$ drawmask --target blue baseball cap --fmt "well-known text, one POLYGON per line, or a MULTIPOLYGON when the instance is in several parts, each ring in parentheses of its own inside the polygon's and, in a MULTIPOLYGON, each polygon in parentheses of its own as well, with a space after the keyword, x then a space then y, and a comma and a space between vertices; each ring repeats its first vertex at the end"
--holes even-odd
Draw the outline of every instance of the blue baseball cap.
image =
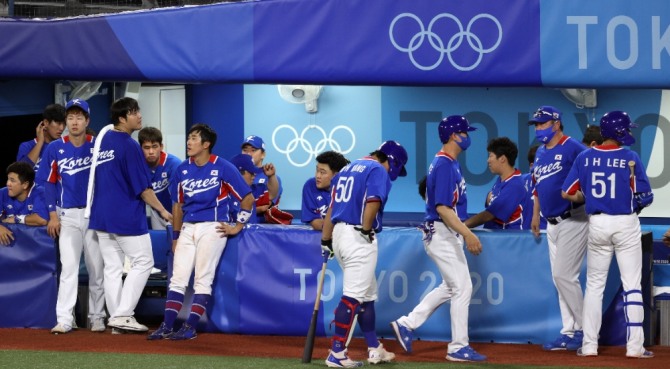
POLYGON ((252 135, 247 137, 244 141, 241 146, 242 148, 246 145, 250 145, 255 148, 258 149, 265 151, 265 145, 263 139, 258 136, 252 135))
POLYGON ((253 162, 253 158, 249 155, 245 154, 238 154, 231 158, 230 162, 240 170, 243 170, 251 173, 256 174, 263 172, 263 169, 255 166, 253 162))
POLYGON ((65 108, 66 112, 72 108, 77 107, 81 109, 88 115, 90 115, 90 109, 88 104, 85 100, 81 99, 74 99, 67 102, 65 108))
POLYGON ((529 121, 529 125, 540 123, 544 123, 551 120, 561 120, 562 113, 556 108, 552 106, 542 106, 537 109, 533 116, 533 118, 529 121))

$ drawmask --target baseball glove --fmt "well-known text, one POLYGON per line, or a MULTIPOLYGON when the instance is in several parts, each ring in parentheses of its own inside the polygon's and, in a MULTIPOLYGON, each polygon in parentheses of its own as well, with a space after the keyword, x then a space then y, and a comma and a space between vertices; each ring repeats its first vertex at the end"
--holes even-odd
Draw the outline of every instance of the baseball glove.
POLYGON ((275 205, 268 209, 264 214, 265 219, 266 223, 273 224, 279 224, 290 225, 294 216, 290 213, 280 209, 275 205))

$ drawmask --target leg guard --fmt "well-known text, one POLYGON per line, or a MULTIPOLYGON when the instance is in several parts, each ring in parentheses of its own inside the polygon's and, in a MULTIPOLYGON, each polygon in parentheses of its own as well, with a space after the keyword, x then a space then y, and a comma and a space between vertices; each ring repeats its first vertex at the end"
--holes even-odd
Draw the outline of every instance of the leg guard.
POLYGON ((358 322, 363 333, 368 347, 378 347, 379 343, 376 333, 375 328, 376 315, 374 301, 369 301, 361 304, 360 311, 357 318, 358 322))
POLYGON ((332 348, 334 352, 341 352, 347 345, 353 332, 354 324, 355 320, 360 308, 360 305, 358 301, 352 298, 345 296, 344 295, 335 311, 335 317, 334 321, 335 325, 335 333, 332 339, 332 348))
POLYGON ((624 302, 623 306, 627 324, 627 339, 630 340, 632 336, 634 336, 640 332, 642 333, 644 316, 644 307, 642 297, 642 292, 638 290, 623 291, 623 296, 624 302))

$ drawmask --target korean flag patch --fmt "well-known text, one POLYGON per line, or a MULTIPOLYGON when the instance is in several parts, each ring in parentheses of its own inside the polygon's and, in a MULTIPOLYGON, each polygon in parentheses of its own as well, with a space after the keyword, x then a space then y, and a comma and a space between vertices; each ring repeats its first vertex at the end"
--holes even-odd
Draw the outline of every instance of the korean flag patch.
POLYGON ((558 154, 555 156, 555 160, 559 160, 558 161, 562 160, 562 154, 558 154))
POLYGON ((165 172, 164 171, 161 175, 162 178, 167 178, 167 173, 165 172))
POLYGON ((218 170, 212 170, 210 173, 210 175, 214 176, 218 176, 218 170))

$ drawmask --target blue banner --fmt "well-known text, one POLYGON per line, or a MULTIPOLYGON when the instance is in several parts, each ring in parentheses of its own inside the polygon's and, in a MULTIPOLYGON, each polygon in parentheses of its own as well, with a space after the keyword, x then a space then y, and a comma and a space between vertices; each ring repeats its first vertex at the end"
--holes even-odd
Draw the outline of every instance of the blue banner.
POLYGON ((303 83, 317 84, 402 85, 625 87, 665 87, 670 80, 667 70, 670 46, 669 19, 670 3, 662 0, 645 1, 643 7, 625 0, 584 2, 575 0, 452 1, 419 0, 409 1, 366 0, 278 0, 219 4, 54 20, 0 20, 0 78, 55 78, 77 80, 120 80, 176 82, 303 83))
POLYGON ((52 328, 56 323, 56 303, 58 278, 56 269, 57 263, 57 254, 53 239, 46 232, 46 227, 33 227, 22 225, 2 224, 13 233, 14 241, 8 246, 0 245, 0 327, 7 328, 15 327, 20 328, 28 327, 33 328, 52 328))

